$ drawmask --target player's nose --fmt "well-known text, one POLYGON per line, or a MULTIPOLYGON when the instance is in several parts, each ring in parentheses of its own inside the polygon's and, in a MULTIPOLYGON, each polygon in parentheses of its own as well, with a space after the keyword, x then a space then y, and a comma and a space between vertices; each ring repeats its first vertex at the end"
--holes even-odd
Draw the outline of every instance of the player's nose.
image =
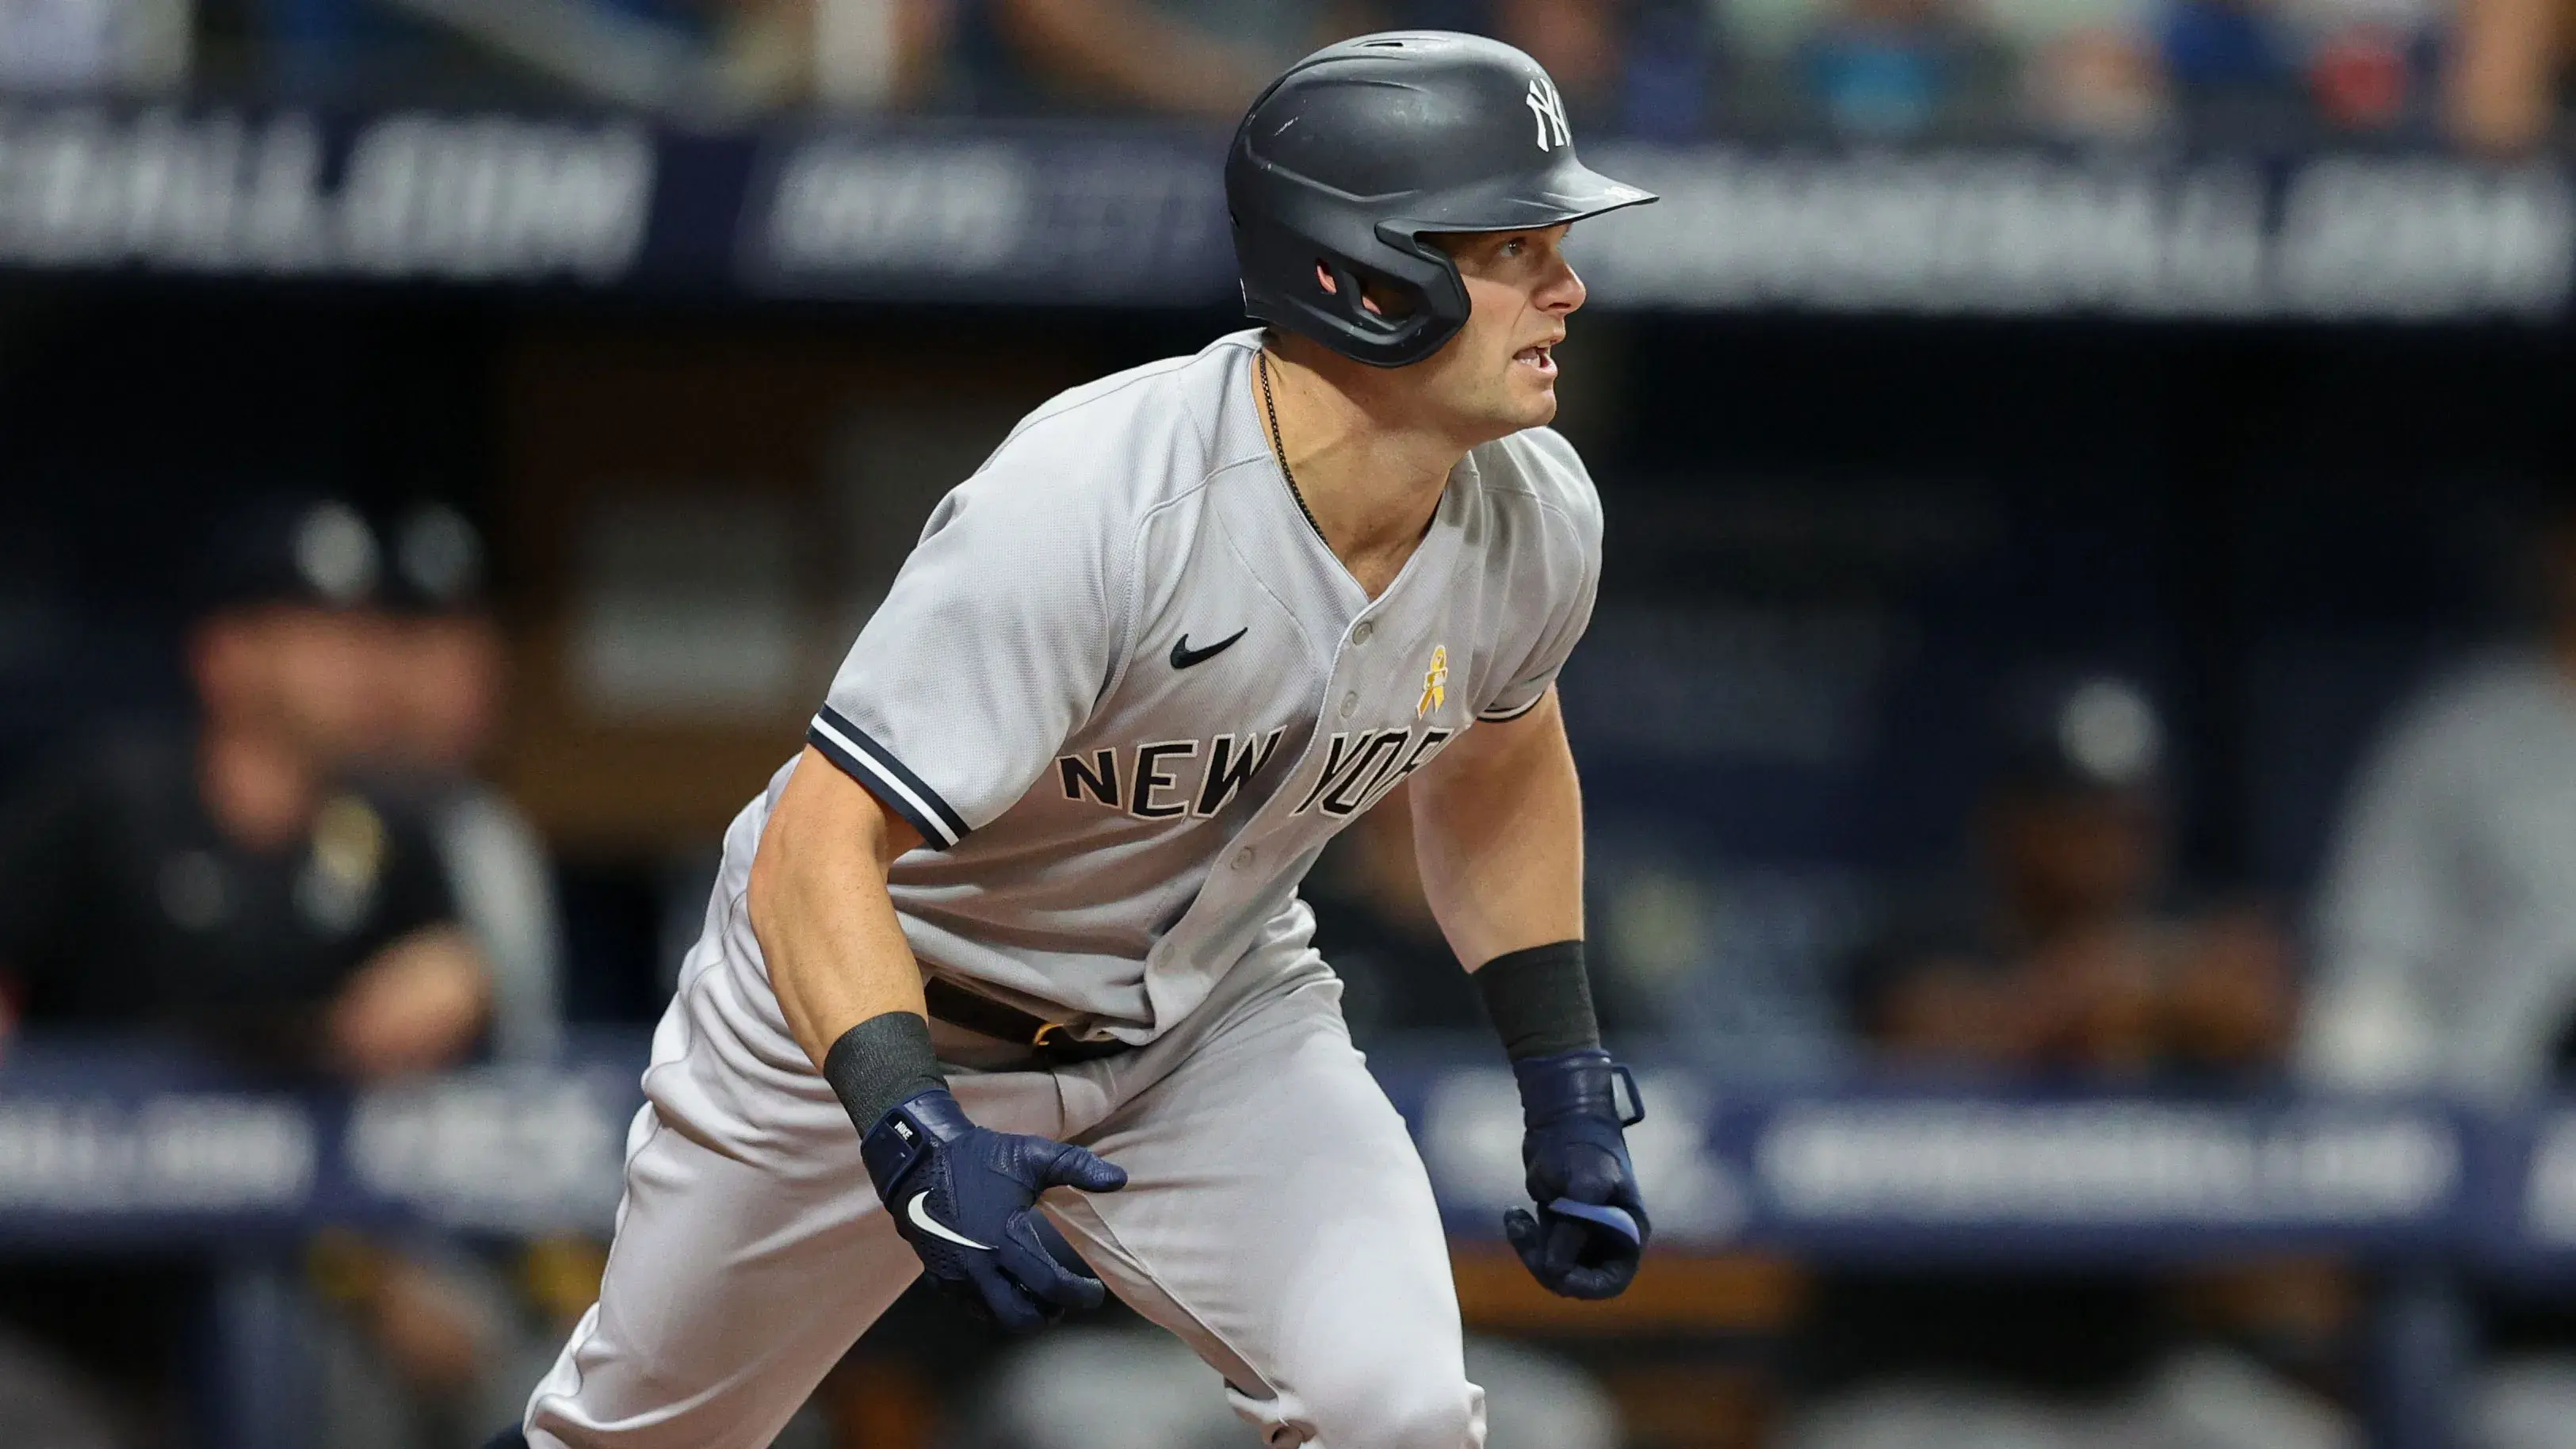
POLYGON ((1583 306, 1588 298, 1588 288, 1569 261, 1559 257, 1553 270, 1540 287, 1534 299, 1541 309, 1559 317, 1569 315, 1583 306))

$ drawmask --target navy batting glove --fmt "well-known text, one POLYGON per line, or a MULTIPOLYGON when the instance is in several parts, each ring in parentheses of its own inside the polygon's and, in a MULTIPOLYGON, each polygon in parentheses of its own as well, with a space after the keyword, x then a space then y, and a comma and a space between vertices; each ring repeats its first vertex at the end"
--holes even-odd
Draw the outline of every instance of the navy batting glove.
POLYGON ((939 1288, 985 1319, 1020 1334, 1059 1320, 1069 1309, 1098 1307, 1106 1295, 1103 1284, 1083 1269, 1033 1207, 1040 1192, 1063 1185, 1091 1193, 1118 1190, 1128 1182, 1125 1171, 1080 1147, 1034 1136, 1001 1133, 975 1126, 945 1088, 921 1091, 890 1110, 862 1138, 863 1158, 883 1203, 939 1288))
POLYGON ((1533 1276, 1552 1293, 1576 1299, 1606 1299, 1622 1293, 1633 1279, 1651 1230, 1622 1130, 1644 1117, 1632 1075, 1597 1048, 1514 1061, 1525 1118, 1524 1158, 1528 1189, 1538 1211, 1514 1207, 1505 1213, 1506 1234, 1533 1276))

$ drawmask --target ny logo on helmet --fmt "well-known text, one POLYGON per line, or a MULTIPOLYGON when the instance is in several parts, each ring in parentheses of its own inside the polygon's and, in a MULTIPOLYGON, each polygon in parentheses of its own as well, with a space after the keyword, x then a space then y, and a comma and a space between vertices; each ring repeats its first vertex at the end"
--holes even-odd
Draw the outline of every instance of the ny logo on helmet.
POLYGON ((1541 76, 1531 80, 1525 102, 1536 118, 1536 139, 1538 147, 1544 152, 1572 144, 1563 101, 1549 77, 1541 76))

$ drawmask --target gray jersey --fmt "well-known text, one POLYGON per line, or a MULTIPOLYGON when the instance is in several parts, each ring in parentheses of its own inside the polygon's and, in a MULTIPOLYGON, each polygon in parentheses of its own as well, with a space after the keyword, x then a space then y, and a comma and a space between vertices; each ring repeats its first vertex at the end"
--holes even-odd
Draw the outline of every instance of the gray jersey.
MULTIPOLYGON (((889 886, 909 942, 925 968, 1092 1032, 1144 1042, 1188 1014, 1255 943, 1302 946, 1312 924, 1294 889, 1328 839, 1478 720, 1507 720, 1535 707, 1588 622, 1599 568, 1599 502, 1577 455, 1552 430, 1532 429, 1475 450, 1455 470, 1428 532, 1396 581, 1372 602, 1305 519, 1269 448, 1252 380, 1257 331, 1065 393, 1026 418, 975 475, 947 496, 835 679, 808 739, 921 833, 927 845, 895 863, 889 886)), ((757 829, 734 831, 731 852, 746 850, 757 829)))
POLYGON ((2320 958, 2299 1042, 2302 1065, 2315 1080, 2346 1088, 2440 1087, 2506 1097, 2541 1091, 2552 1069, 2552 1053, 2576 1009, 2576 688, 2556 661, 2536 652, 2497 658, 2441 684, 2417 704, 2363 769, 2323 890, 2316 931, 2320 958))

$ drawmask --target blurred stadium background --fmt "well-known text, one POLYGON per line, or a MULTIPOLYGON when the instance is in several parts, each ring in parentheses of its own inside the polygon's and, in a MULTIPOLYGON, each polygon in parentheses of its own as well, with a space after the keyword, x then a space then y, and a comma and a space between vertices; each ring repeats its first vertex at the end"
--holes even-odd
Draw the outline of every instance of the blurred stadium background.
MULTIPOLYGON (((0 0, 0 1443, 19 1449, 468 1447, 506 1419, 595 1289, 642 1044, 699 918, 722 824, 777 763, 932 502, 1047 394, 1236 326, 1216 168, 1223 130, 1264 77, 1325 38, 1397 24, 1500 33, 1554 69, 1589 155, 1667 200, 1575 244, 1595 297, 1565 346, 1564 417, 1609 506, 1601 612, 1563 685, 1588 789, 1600 987, 1618 1046, 1649 1069, 1640 1166, 1663 1233, 1637 1290, 1605 1307, 1545 1300, 1499 1247, 1498 1205, 1518 1189, 1509 1084, 1414 889, 1400 810, 1360 822, 1311 883, 1352 1016, 1445 1194, 1496 1449, 2544 1449, 2576 1438, 2576 721, 2576 194, 2562 94, 2576 10, 2537 0, 0 0)), ((909 1299, 830 1378, 788 1438, 802 1449, 1204 1449, 1239 1442, 1209 1376, 1114 1311, 1018 1350, 909 1299)))

